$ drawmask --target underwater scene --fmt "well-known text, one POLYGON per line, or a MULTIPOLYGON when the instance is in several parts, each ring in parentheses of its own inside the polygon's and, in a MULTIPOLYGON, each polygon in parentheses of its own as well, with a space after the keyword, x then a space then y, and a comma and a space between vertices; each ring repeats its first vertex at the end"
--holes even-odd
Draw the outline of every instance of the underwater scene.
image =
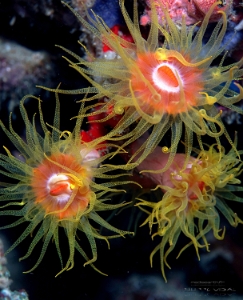
POLYGON ((243 68, 243 3, 239 0, 37 0, 0 0, 0 274, 0 300, 126 300, 243 299, 243 68))

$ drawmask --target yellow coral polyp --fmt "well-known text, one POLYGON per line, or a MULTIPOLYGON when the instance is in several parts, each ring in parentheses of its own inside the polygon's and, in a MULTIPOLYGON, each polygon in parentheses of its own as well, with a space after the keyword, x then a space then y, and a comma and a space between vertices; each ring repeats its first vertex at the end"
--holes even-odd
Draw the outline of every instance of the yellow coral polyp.
MULTIPOLYGON (((28 223, 28 226, 6 253, 11 251, 30 235, 34 236, 26 254, 22 259, 29 257, 39 241, 43 239, 43 246, 39 257, 35 265, 28 272, 34 270, 42 260, 49 244, 53 240, 61 263, 62 269, 58 274, 71 269, 74 265, 74 254, 76 249, 86 260, 85 265, 89 264, 96 270, 103 274, 93 264, 97 258, 96 239, 105 239, 109 245, 108 239, 123 236, 129 232, 117 229, 99 216, 98 211, 112 210, 123 206, 126 204, 106 204, 103 196, 110 192, 114 193, 123 191, 115 187, 124 183, 117 181, 98 183, 94 182, 96 178, 114 179, 120 175, 105 174, 112 169, 99 165, 111 155, 109 153, 101 157, 99 152, 100 140, 83 143, 80 134, 82 119, 78 117, 73 132, 60 131, 59 127, 60 119, 60 106, 58 97, 56 93, 56 109, 54 115, 53 125, 46 125, 43 118, 40 99, 29 95, 25 96, 20 103, 20 109, 25 126, 26 134, 26 142, 13 129, 10 115, 9 128, 8 130, 0 120, 0 126, 18 151, 21 159, 12 155, 10 151, 5 147, 6 154, 0 154, 0 174, 7 178, 12 178, 16 183, 0 183, 0 201, 6 204, 1 206, 0 215, 19 217, 14 223, 1 227, 1 229, 14 227, 23 223, 28 223), (37 133, 35 114, 31 123, 23 102, 28 98, 34 98, 38 105, 39 117, 43 135, 37 133), (69 257, 63 265, 62 254, 59 243, 60 228, 64 228, 67 238, 67 244, 69 248, 69 257), (86 236, 91 248, 92 257, 89 258, 76 238, 77 232, 86 236), (116 235, 109 234, 104 237, 95 226, 95 222, 116 235)), ((81 114, 83 109, 83 103, 80 109, 81 114)))
MULTIPOLYGON (((163 277, 166 281, 165 266, 170 267, 166 259, 174 248, 181 233, 182 233, 191 240, 186 246, 182 248, 177 257, 189 246, 193 244, 199 260, 199 248, 205 248, 209 252, 209 245, 207 241, 206 234, 212 230, 215 238, 220 240, 224 238, 225 229, 220 228, 220 211, 232 226, 237 226, 237 224, 243 222, 237 215, 228 205, 225 200, 230 201, 235 201, 243 203, 243 199, 232 193, 235 191, 243 191, 243 188, 234 184, 240 184, 240 180, 236 178, 243 170, 243 163, 239 158, 233 148, 226 154, 222 146, 219 150, 217 145, 211 145, 208 150, 204 150, 198 153, 197 159, 191 160, 186 169, 179 169, 170 174, 170 185, 158 185, 155 189, 161 189, 164 193, 162 199, 157 202, 151 202, 140 199, 140 201, 137 205, 149 215, 142 225, 149 224, 151 232, 153 237, 158 235, 162 237, 162 241, 158 244, 151 254, 150 259, 152 267, 153 256, 159 251, 160 253, 161 269, 163 277), (149 207, 152 211, 148 211, 145 207, 149 207)), ((168 182, 168 179, 162 177, 164 182, 168 182)), ((241 155, 242 151, 237 154, 241 155)))
MULTIPOLYGON (((177 150, 178 144, 182 137, 183 125, 185 126, 185 146, 188 159, 192 149, 193 136, 195 132, 201 144, 201 136, 208 135, 216 139, 220 146, 219 136, 225 133, 229 141, 233 144, 226 131, 214 104, 216 103, 242 113, 241 109, 233 105, 243 98, 243 89, 240 85, 236 84, 239 89, 238 93, 230 90, 230 85, 233 79, 239 79, 243 74, 242 68, 243 59, 228 66, 223 66, 225 54, 218 66, 211 66, 212 62, 225 51, 222 42, 227 29, 227 17, 224 11, 218 11, 223 16, 214 29, 210 38, 205 44, 203 40, 211 15, 215 7, 221 3, 216 1, 209 10, 195 35, 194 30, 197 24, 188 29, 183 18, 180 30, 173 22, 166 8, 161 3, 161 8, 164 12, 167 25, 161 26, 158 21, 155 6, 151 2, 151 24, 150 31, 146 39, 142 36, 139 26, 137 6, 137 1, 134 1, 133 21, 125 9, 124 0, 119 0, 121 11, 134 42, 129 42, 114 34, 100 17, 95 14, 93 19, 87 14, 89 22, 85 21, 77 12, 66 4, 79 19, 82 25, 86 27, 116 54, 116 58, 112 59, 95 58, 85 49, 90 58, 89 62, 61 46, 69 54, 74 57, 75 61, 66 58, 72 68, 76 70, 91 83, 91 87, 74 90, 59 90, 60 93, 71 94, 87 94, 91 92, 93 96, 87 96, 86 101, 107 97, 109 100, 99 109, 86 115, 98 114, 113 109, 105 120, 113 117, 117 114, 124 114, 112 132, 107 134, 103 139, 122 140, 126 139, 124 147, 136 140, 152 127, 151 133, 145 144, 133 155, 124 168, 129 169, 133 168, 145 159, 163 139, 166 133, 171 129, 171 136, 170 157, 166 166, 165 171, 172 162, 177 150), (164 36, 164 45, 158 44, 158 35, 164 36), (140 152, 139 159, 134 163, 134 159, 140 152), (99 76, 99 82, 92 78, 99 76), (129 132, 128 128, 135 128, 129 132)), ((87 110, 94 106, 90 105, 87 110)))

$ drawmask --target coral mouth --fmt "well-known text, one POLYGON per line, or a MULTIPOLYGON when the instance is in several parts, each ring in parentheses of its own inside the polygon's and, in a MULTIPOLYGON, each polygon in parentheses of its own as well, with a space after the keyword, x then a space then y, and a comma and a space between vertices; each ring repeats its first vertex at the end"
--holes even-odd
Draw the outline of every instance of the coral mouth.
POLYGON ((157 80, 161 82, 163 85, 167 85, 167 88, 175 88, 179 87, 179 84, 177 79, 174 73, 174 70, 170 67, 167 65, 163 64, 159 66, 155 72, 156 74, 157 80))
POLYGON ((51 177, 48 181, 47 185, 48 185, 49 194, 52 196, 56 197, 56 200, 59 202, 66 202, 69 200, 70 196, 72 193, 72 184, 69 179, 68 176, 61 174, 55 174, 51 176, 51 177))

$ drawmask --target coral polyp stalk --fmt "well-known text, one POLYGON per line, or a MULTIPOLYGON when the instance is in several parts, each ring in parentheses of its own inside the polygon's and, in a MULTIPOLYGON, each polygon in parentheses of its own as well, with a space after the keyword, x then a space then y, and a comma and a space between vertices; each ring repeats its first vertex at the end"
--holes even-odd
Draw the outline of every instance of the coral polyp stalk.
MULTIPOLYGON (((123 236, 129 232, 117 229, 99 216, 99 211, 113 210, 125 205, 125 203, 115 204, 106 204, 105 202, 109 197, 104 198, 104 195, 110 192, 114 193, 123 191, 115 187, 127 183, 123 181, 116 181, 106 182, 106 180, 117 178, 119 174, 109 175, 109 168, 101 166, 101 163, 112 154, 107 153, 103 156, 101 149, 106 146, 98 139, 88 142, 81 140, 80 134, 82 119, 78 118, 72 132, 66 131, 60 131, 60 105, 57 93, 53 125, 46 125, 42 112, 40 99, 29 95, 23 98, 20 103, 20 109, 25 126, 26 134, 26 142, 13 129, 10 115, 9 129, 8 130, 0 120, 0 126, 19 152, 19 157, 14 157, 8 149, 4 147, 6 154, 0 154, 0 173, 6 178, 12 178, 16 183, 0 182, 0 201, 6 204, 1 205, 0 215, 19 217, 14 223, 1 227, 1 229, 14 227, 22 223, 29 223, 22 234, 8 250, 7 254, 31 234, 33 238, 26 254, 22 259, 29 257, 39 241, 43 238, 43 246, 39 257, 35 265, 28 272, 34 270, 42 260, 49 244, 53 239, 62 268, 59 274, 66 270, 70 270, 74 265, 74 254, 77 250, 86 260, 85 265, 89 264, 96 270, 103 274, 93 264, 97 258, 96 239, 103 239, 109 244, 108 239, 123 236), (37 123, 34 115, 32 123, 25 108, 24 103, 27 98, 34 98, 38 106, 42 136, 37 130, 37 123), (59 243, 60 228, 63 228, 66 234, 69 251, 69 257, 64 265, 62 258, 62 253, 59 243), (87 256, 77 238, 77 231, 86 236, 91 248, 92 258, 87 256), (103 236, 96 227, 95 223, 109 230, 107 236, 103 236), (96 178, 103 178, 102 183, 95 183, 96 178)), ((80 114, 83 109, 83 103, 80 108, 80 114)))

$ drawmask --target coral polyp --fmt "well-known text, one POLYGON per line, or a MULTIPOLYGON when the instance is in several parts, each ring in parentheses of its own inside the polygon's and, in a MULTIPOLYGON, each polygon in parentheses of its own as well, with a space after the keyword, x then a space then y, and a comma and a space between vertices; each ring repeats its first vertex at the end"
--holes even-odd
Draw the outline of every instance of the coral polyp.
MULTIPOLYGON (((147 53, 143 55, 138 55, 136 66, 131 71, 131 86, 134 93, 134 98, 135 106, 140 113, 145 119, 149 116, 153 116, 160 121, 162 114, 176 115, 190 110, 194 106, 198 106, 199 101, 198 94, 203 88, 203 84, 202 80, 203 70, 197 67, 197 64, 191 64, 178 55, 178 58, 174 52, 164 49, 159 49, 154 53, 147 53), (145 82, 144 78, 138 75, 140 71, 152 87, 149 89, 149 84, 145 82)), ((204 60, 200 63, 203 64, 204 60)))
POLYGON ((59 219, 63 219, 73 217, 77 217, 85 211, 91 201, 93 195, 89 186, 92 179, 92 172, 87 167, 85 168, 75 157, 68 154, 59 153, 61 154, 54 154, 46 159, 36 168, 34 168, 31 186, 36 197, 35 203, 39 203, 43 208, 47 214, 55 214, 59 219), (71 169, 72 173, 68 170, 71 169))
MULTIPOLYGON (((232 226, 236 227, 238 224, 243 222, 229 206, 227 202, 235 201, 243 203, 243 199, 232 193, 235 192, 243 191, 242 186, 236 186, 242 182, 236 178, 242 171, 243 162, 237 157, 234 149, 232 149, 226 154, 223 147, 217 148, 217 144, 210 146, 208 150, 199 151, 197 158, 191 157, 185 168, 183 167, 186 157, 184 154, 177 154, 169 170, 159 177, 155 174, 154 180, 157 184, 156 189, 161 189, 164 194, 159 202, 151 202, 141 199, 137 205, 149 215, 142 225, 149 224, 152 236, 161 236, 162 240, 151 253, 150 260, 152 266, 153 257, 158 251, 160 252, 161 272, 166 281, 165 266, 170 267, 166 259, 175 247, 181 232, 190 240, 187 245, 183 247, 177 257, 190 245, 194 245, 199 260, 199 248, 205 248, 209 252, 209 245, 206 234, 212 230, 215 238, 220 240, 224 238, 225 233, 225 229, 220 228, 220 213, 224 216, 232 226), (152 211, 147 210, 148 206, 152 211)), ((150 176, 154 177, 151 172, 150 176)))
MULTIPOLYGON (((10 119, 9 131, 0 120, 0 126, 19 152, 19 156, 15 157, 5 146, 6 154, 0 154, 0 173, 6 178, 11 178, 16 182, 12 183, 1 182, 0 195, 0 201, 7 203, 1 206, 0 216, 17 216, 18 220, 0 229, 11 228, 23 223, 29 223, 25 230, 12 246, 8 249, 7 254, 31 234, 33 238, 26 254, 22 259, 29 257, 39 241, 43 238, 43 246, 37 262, 29 272, 35 269, 43 258, 49 243, 53 238, 62 267, 61 272, 71 269, 74 265, 74 254, 76 249, 86 260, 85 265, 89 264, 96 270, 100 271, 92 264, 97 258, 96 239, 105 239, 109 245, 108 239, 123 236, 129 232, 117 229, 104 220, 97 212, 115 209, 123 206, 126 204, 107 204, 103 201, 110 199, 102 197, 108 192, 122 192, 115 187, 124 183, 114 180, 110 182, 96 183, 95 178, 115 178, 119 176, 106 174, 110 169, 100 165, 110 154, 108 153, 102 156, 100 149, 105 146, 98 140, 87 142, 81 140, 80 131, 82 119, 77 119, 73 132, 59 130, 60 117, 60 106, 58 97, 56 94, 56 107, 53 125, 46 125, 43 118, 40 99, 33 96, 26 96, 20 103, 20 110, 25 124, 26 134, 26 142, 14 130, 10 119), (37 132, 37 122, 34 115, 32 123, 23 104, 27 98, 34 98, 39 106, 40 125, 43 131, 43 136, 37 132), (63 265, 62 254, 59 244, 60 227, 64 229, 68 240, 69 256, 65 265, 63 265), (91 247, 92 257, 88 257, 77 240, 77 231, 86 235, 91 247), (97 228, 93 227, 95 222, 108 230, 107 236, 101 235, 97 228)), ((84 106, 81 104, 80 114, 84 106)))
MULTIPOLYGON (((94 19, 88 15, 89 23, 70 8, 80 21, 86 27, 117 55, 114 59, 93 58, 86 48, 88 60, 82 58, 70 51, 62 47, 65 51, 74 57, 76 62, 66 58, 72 68, 76 70, 91 83, 91 87, 78 90, 59 90, 60 93, 73 94, 86 94, 91 92, 93 96, 87 96, 86 101, 107 97, 108 99, 101 108, 85 115, 97 114, 111 110, 105 121, 119 113, 122 117, 112 132, 107 134, 103 139, 126 140, 122 146, 130 144, 150 129, 151 133, 146 142, 128 162, 125 168, 132 168, 144 160, 155 148, 161 142, 163 151, 171 154, 164 170, 166 170, 172 162, 178 148, 178 144, 182 137, 183 125, 185 126, 185 145, 187 157, 191 154, 194 133, 201 144, 202 135, 208 135, 216 139, 220 146, 219 136, 225 133, 230 143, 233 144, 221 120, 220 115, 214 105, 216 103, 241 113, 243 110, 233 105, 243 98, 243 88, 235 82, 239 92, 231 91, 230 85, 234 79, 239 79, 243 73, 241 68, 243 60, 229 65, 224 65, 224 50, 223 41, 227 28, 227 17, 223 10, 217 13, 222 17, 214 29, 210 38, 204 43, 205 34, 210 18, 219 2, 215 2, 209 10, 195 35, 194 32, 196 25, 188 29, 183 18, 180 30, 172 21, 167 10, 161 3, 161 8, 164 12, 166 22, 163 26, 159 24, 154 3, 151 4, 151 27, 147 38, 143 37, 139 27, 137 7, 137 1, 134 1, 133 21, 129 16, 125 8, 124 1, 120 0, 120 6, 124 19, 134 42, 125 40, 113 33, 99 16, 94 14, 94 19), (171 130, 171 140, 170 145, 163 144, 163 139, 169 130, 171 130), (213 66, 213 62, 219 55, 223 55, 218 66, 213 66), (135 164, 132 162, 137 153, 141 153, 135 164), (158 41, 159 35, 164 39, 163 43, 158 41), (94 80, 94 76, 100 80, 94 80)), ((87 110, 94 106, 90 105, 87 110)))

